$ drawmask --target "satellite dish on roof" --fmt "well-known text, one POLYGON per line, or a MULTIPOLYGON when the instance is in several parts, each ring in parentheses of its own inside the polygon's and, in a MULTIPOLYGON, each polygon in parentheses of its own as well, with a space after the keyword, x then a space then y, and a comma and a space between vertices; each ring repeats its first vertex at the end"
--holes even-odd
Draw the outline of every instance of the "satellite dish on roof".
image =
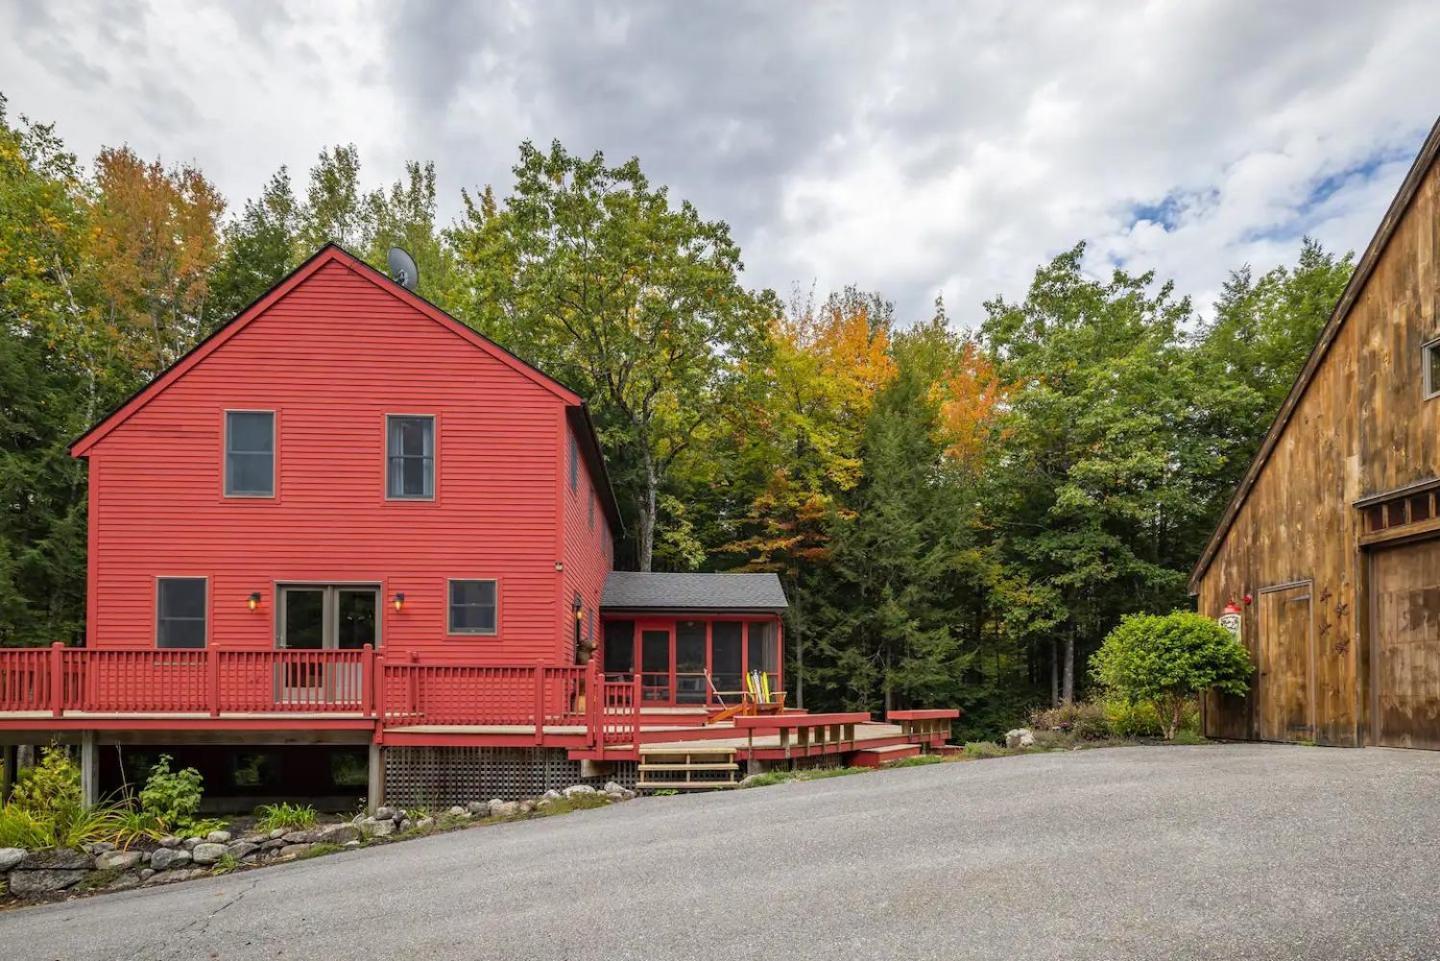
POLYGON ((387 256, 387 262, 391 278, 401 286, 412 291, 416 289, 418 282, 418 269, 412 257, 404 250, 398 247, 390 247, 387 256))

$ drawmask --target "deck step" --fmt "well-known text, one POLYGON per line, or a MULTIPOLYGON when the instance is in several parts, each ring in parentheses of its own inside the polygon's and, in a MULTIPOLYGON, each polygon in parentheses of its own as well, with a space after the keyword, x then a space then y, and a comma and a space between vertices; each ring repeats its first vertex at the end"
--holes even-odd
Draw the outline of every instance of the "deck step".
POLYGON ((693 748, 687 745, 658 749, 641 747, 638 768, 641 778, 636 787, 642 790, 719 790, 737 786, 739 766, 735 759, 736 749, 729 746, 697 745, 693 748))
POLYGON ((738 781, 694 781, 690 782, 676 781, 659 781, 655 782, 643 781, 637 782, 637 789, 644 790, 714 790, 732 789, 738 787, 738 781))
POLYGON ((868 767, 877 767, 910 757, 919 755, 921 749, 915 744, 899 744, 869 748, 858 751, 853 755, 851 763, 857 766, 868 767))
POLYGON ((638 771, 738 771, 738 764, 731 762, 729 763, 697 763, 657 764, 643 763, 638 765, 638 771))

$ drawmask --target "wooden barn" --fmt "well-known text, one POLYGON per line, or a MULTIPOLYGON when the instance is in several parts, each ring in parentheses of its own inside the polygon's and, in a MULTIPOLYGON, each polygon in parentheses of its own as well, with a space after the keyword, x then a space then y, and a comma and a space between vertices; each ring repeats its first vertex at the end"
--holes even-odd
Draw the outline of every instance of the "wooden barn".
POLYGON ((1235 612, 1258 671, 1245 698, 1211 695, 1205 706, 1205 733, 1213 737, 1440 749, 1440 413, 1440 166, 1440 126, 1437 122, 1412 166, 1194 570, 1190 584, 1201 613, 1216 617, 1235 612))

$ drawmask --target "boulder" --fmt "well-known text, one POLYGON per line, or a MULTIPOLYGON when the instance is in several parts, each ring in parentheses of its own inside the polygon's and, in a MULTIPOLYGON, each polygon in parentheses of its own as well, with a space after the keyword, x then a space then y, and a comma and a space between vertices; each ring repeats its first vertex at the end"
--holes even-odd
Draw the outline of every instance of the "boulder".
POLYGON ((171 849, 178 848, 182 845, 182 839, 176 836, 166 836, 159 839, 158 844, 163 848, 167 848, 171 849))
POLYGON ((279 856, 283 858, 295 858, 308 852, 314 847, 313 843, 297 843, 295 844, 288 844, 279 850, 279 856))
POLYGON ((25 858, 27 851, 22 848, 0 848, 0 873, 5 873, 18 865, 25 858))
POLYGON ((138 875, 140 881, 143 883, 158 873, 152 868, 145 868, 140 871, 138 875))
POLYGON ((388 819, 372 819, 363 820, 359 826, 362 833, 369 837, 383 837, 392 835, 395 831, 395 821, 388 819))
POLYGON ((203 843, 203 839, 198 837, 185 838, 182 844, 183 848, 188 851, 192 851, 198 844, 203 843))
POLYGON ((414 822, 413 822, 407 818, 398 822, 397 828, 400 833, 404 833, 410 831, 414 826, 414 822))
POLYGON ((26 871, 53 870, 89 870, 93 863, 90 856, 81 851, 63 848, 29 851, 17 868, 26 871))
POLYGON ((103 841, 97 841, 83 847, 91 854, 96 855, 116 850, 117 845, 111 842, 103 841))
POLYGON ((198 865, 209 865, 217 862, 226 855, 227 851, 226 845, 218 842, 203 842, 196 845, 191 854, 194 863, 198 865))
POLYGON ((1035 741, 1033 734, 1028 728, 1019 728, 1006 732, 1006 748, 1013 749, 1034 747, 1035 741))
POLYGON ((228 844, 233 838, 231 832, 222 830, 216 830, 208 833, 205 839, 208 842, 213 843, 228 844))
POLYGON ((139 851, 123 851, 113 850, 99 854, 95 860, 95 869, 103 871, 112 870, 129 871, 137 867, 141 863, 142 857, 139 851))
POLYGON ((617 782, 612 780, 605 784, 603 790, 607 794, 623 794, 626 790, 622 785, 617 782))
POLYGON ((191 863, 192 857, 191 853, 180 849, 168 848, 161 848, 152 853, 151 866, 155 871, 160 872, 172 869, 185 867, 191 863))
POLYGON ((376 821, 395 820, 397 813, 394 808, 386 806, 381 806, 376 809, 373 816, 376 821))
POLYGON ((519 802, 519 809, 520 813, 531 813, 535 808, 535 801, 527 799, 519 802))
POLYGON ((271 838, 268 833, 246 834, 237 841, 252 844, 258 846, 271 838))
POLYGON ((488 816, 490 807, 490 802, 472 801, 466 805, 466 810, 473 816, 488 816))
POLYGON ((281 838, 266 840, 260 846, 261 852, 269 852, 278 850, 285 846, 286 842, 281 838))
POLYGON ((30 897, 49 894, 64 890, 78 883, 89 873, 83 869, 27 869, 12 871, 9 876, 8 885, 10 893, 19 897, 30 897))
POLYGON ((546 791, 542 796, 541 800, 547 800, 551 801, 558 800, 563 796, 557 791, 552 789, 546 791))
POLYGON ((345 844, 359 839, 361 835, 361 829, 354 824, 348 823, 330 825, 318 831, 318 841, 333 844, 345 844))
POLYGON ((283 839, 287 845, 304 844, 313 844, 319 839, 320 833, 318 830, 299 830, 295 831, 291 831, 283 835, 283 839))
POLYGON ((226 851, 229 855, 237 860, 246 858, 259 851, 259 845, 242 839, 237 841, 233 841, 226 845, 226 851))
POLYGON ((464 818, 469 816, 469 812, 463 807, 457 806, 453 806, 447 810, 447 816, 454 818, 464 818))
POLYGON ((573 798, 579 796, 593 796, 598 793, 594 787, 582 784, 577 784, 564 789, 562 793, 567 798, 573 798))
POLYGON ((520 804, 514 801, 492 801, 489 811, 490 816, 495 817, 512 817, 522 812, 520 804))
POLYGON ((414 829, 424 831, 432 829, 436 823, 432 817, 422 817, 414 822, 414 829))
POLYGON ((132 889, 139 886, 143 880, 140 874, 133 872, 127 872, 117 877, 100 890, 108 892, 115 892, 132 889))
POLYGON ((269 840, 277 840, 283 838, 288 831, 286 828, 278 828, 269 832, 268 837, 269 840))

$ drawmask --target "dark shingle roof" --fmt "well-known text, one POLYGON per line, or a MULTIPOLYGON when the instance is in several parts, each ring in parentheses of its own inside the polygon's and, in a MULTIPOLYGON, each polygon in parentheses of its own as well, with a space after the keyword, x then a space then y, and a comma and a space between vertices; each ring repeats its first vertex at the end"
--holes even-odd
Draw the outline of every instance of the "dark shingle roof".
POLYGON ((616 571, 608 575, 602 598, 602 608, 614 610, 683 610, 699 612, 712 611, 782 611, 788 604, 778 576, 772 573, 653 573, 616 571))

